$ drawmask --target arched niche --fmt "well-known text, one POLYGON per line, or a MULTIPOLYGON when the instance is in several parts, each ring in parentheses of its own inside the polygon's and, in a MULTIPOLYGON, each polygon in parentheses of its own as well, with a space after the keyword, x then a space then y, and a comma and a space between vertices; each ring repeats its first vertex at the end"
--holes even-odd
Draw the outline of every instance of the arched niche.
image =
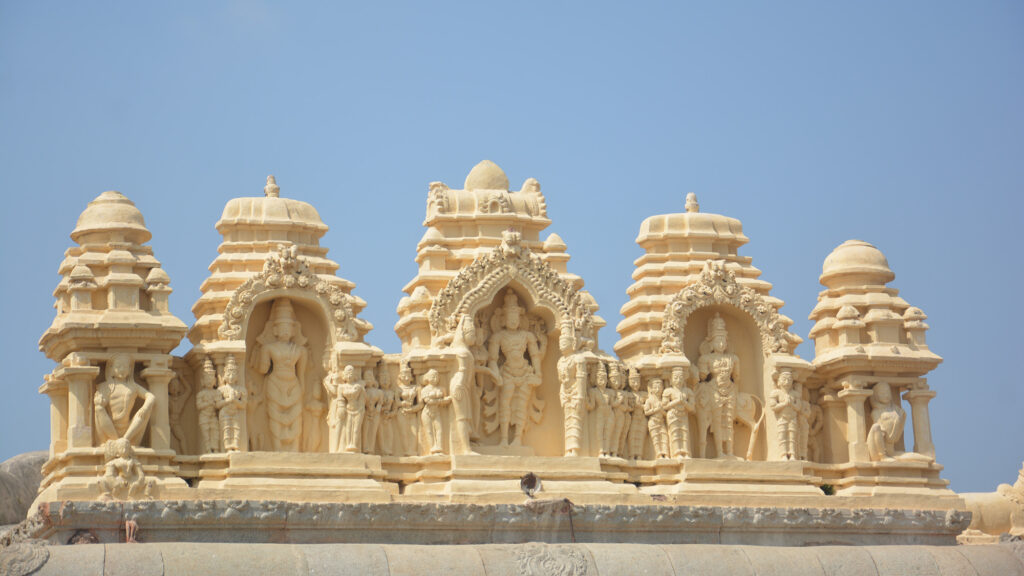
MULTIPOLYGON (((747 313, 730 305, 718 304, 696 309, 689 315, 683 341, 683 352, 695 368, 698 364, 701 343, 707 338, 709 321, 717 314, 724 320, 728 334, 728 346, 726 351, 738 356, 740 367, 739 392, 757 399, 758 406, 754 414, 755 419, 761 416, 769 389, 765 389, 765 357, 762 352, 761 335, 757 325, 747 313)), ((746 455, 750 444, 752 428, 738 423, 734 429, 734 454, 746 455)), ((762 421, 752 454, 752 460, 766 460, 767 451, 765 425, 762 421)), ((691 415, 691 454, 698 454, 698 425, 696 415, 691 415)), ((710 458, 717 456, 710 432, 707 437, 706 456, 710 458)), ((770 374, 766 380, 771 383, 770 374)))

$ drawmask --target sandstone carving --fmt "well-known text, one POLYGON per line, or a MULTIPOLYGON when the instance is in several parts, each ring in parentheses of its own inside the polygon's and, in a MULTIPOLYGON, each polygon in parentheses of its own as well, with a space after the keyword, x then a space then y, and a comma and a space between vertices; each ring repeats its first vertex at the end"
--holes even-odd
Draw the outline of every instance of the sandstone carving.
POLYGON ((423 386, 420 391, 420 400, 423 406, 421 413, 422 427, 427 437, 430 454, 441 454, 445 452, 443 444, 443 430, 442 407, 449 405, 453 399, 449 396, 445 396, 443 389, 439 385, 439 373, 431 368, 423 377, 423 386))
POLYGON ((219 452, 221 447, 221 431, 217 411, 218 405, 222 400, 223 396, 217 389, 217 376, 215 368, 211 359, 207 357, 204 362, 200 379, 201 389, 196 395, 196 407, 198 416, 200 439, 200 453, 210 453, 219 452))
POLYGON ((300 451, 301 447, 303 400, 303 391, 309 357, 306 340, 296 319, 291 302, 286 297, 274 300, 266 327, 257 340, 258 344, 251 355, 251 361, 259 373, 267 375, 264 382, 268 425, 267 434, 272 449, 276 451, 300 451))
POLYGON ((105 442, 125 438, 130 444, 139 445, 157 398, 153 394, 136 383, 132 375, 132 361, 127 355, 119 354, 111 358, 107 366, 107 379, 99 385, 93 399, 96 427, 101 440, 105 442), (140 398, 143 402, 142 406, 134 411, 135 404, 140 398))

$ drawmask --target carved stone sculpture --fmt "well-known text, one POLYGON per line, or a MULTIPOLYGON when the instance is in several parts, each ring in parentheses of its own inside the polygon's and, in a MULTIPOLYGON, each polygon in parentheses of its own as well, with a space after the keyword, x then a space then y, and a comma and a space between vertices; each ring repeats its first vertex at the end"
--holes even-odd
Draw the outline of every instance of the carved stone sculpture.
POLYGON ((557 366, 560 385, 559 398, 563 409, 564 451, 565 456, 579 456, 582 449, 583 421, 583 410, 585 406, 585 398, 587 377, 586 362, 583 356, 574 353, 576 348, 576 339, 572 331, 571 322, 563 324, 559 340, 560 356, 557 366))
POLYGON ((822 433, 825 421, 822 408, 817 404, 811 404, 811 408, 808 426, 807 460, 814 462, 821 462, 823 459, 823 442, 822 433))
POLYGON ((704 389, 703 394, 706 398, 709 390, 713 399, 709 411, 705 405, 698 413, 700 449, 699 453, 702 458, 708 425, 715 440, 715 446, 719 458, 734 458, 734 427, 739 389, 740 370, 738 357, 726 351, 728 344, 728 335, 724 321, 718 313, 708 322, 708 334, 700 346, 700 355, 698 363, 699 378, 704 389))
POLYGON ((638 371, 630 369, 628 379, 628 384, 633 397, 632 411, 627 440, 627 458, 636 459, 642 458, 648 432, 647 425, 647 418, 644 405, 647 399, 647 393, 641 389, 641 379, 638 371))
POLYGON ((130 499, 142 497, 150 492, 152 483, 147 480, 141 465, 136 458, 130 440, 123 438, 109 440, 104 444, 105 453, 104 474, 100 481, 103 492, 100 499, 130 499))
POLYGON ((420 400, 423 406, 421 414, 422 425, 427 437, 430 454, 444 454, 443 439, 443 432, 442 407, 450 404, 453 399, 449 396, 445 396, 444 391, 439 385, 439 373, 431 368, 423 377, 423 387, 420 392, 420 400))
POLYGON ((362 433, 363 439, 361 452, 371 454, 377 453, 378 448, 377 443, 379 433, 381 412, 383 404, 384 395, 378 384, 371 367, 366 367, 363 372, 363 377, 366 399, 366 408, 362 433))
POLYGON ((595 373, 595 385, 588 391, 587 408, 594 423, 594 427, 599 445, 599 457, 611 457, 612 433, 613 422, 614 418, 612 406, 614 399, 614 391, 607 388, 608 380, 607 372, 604 363, 598 363, 595 373))
POLYGON ((798 443, 799 439, 798 420, 802 406, 802 401, 794 387, 794 382, 792 372, 785 370, 778 374, 775 388, 769 393, 768 406, 775 414, 778 440, 781 455, 784 460, 794 460, 798 458, 798 443))
POLYGON ((808 460, 810 429, 812 410, 809 391, 805 388, 798 386, 798 396, 800 400, 798 413, 797 430, 798 428, 797 443, 797 458, 801 460, 808 460))
POLYGON ((238 367, 234 355, 229 355, 226 360, 220 385, 218 389, 220 397, 217 402, 218 413, 221 435, 221 446, 223 450, 228 452, 244 450, 247 436, 244 432, 246 409, 248 400, 246 390, 238 384, 238 367))
POLYGON ((138 446, 144 433, 156 400, 155 395, 136 383, 132 374, 132 361, 127 355, 116 354, 107 362, 106 381, 99 385, 93 399, 96 427, 100 440, 105 441, 125 438, 133 445, 138 446), (143 404, 133 415, 132 411, 139 397, 143 399, 143 404))
POLYGON ((358 375, 356 368, 348 364, 341 373, 341 381, 338 386, 337 391, 342 423, 342 433, 339 439, 338 445, 341 451, 348 453, 357 453, 362 452, 362 431, 366 410, 366 396, 365 385, 358 375))
POLYGON ((266 397, 266 406, 271 446, 276 451, 299 451, 302 432, 303 390, 309 357, 309 352, 299 324, 295 317, 291 301, 285 298, 274 299, 266 327, 257 340, 252 359, 258 372, 266 375, 264 389, 266 397))
POLYGON ((451 440, 452 453, 457 455, 473 453, 470 447, 473 416, 473 402, 472 398, 475 381, 476 364, 474 355, 470 347, 474 345, 476 337, 475 321, 468 315, 463 315, 453 337, 451 348, 455 355, 456 364, 454 374, 450 383, 450 392, 452 409, 453 425, 451 440))
POLYGON ((662 401, 663 388, 662 379, 654 378, 649 381, 647 398, 644 404, 644 411, 647 421, 650 437, 654 446, 655 458, 661 459, 668 458, 669 450, 668 439, 666 427, 666 417, 662 401))
POLYGON ((413 456, 419 454, 419 412, 424 408, 419 399, 419 390, 414 378, 411 367, 407 362, 403 362, 400 367, 398 378, 399 387, 398 396, 398 409, 396 417, 398 426, 398 436, 401 456, 413 456))
POLYGON ((614 395, 612 403, 613 414, 610 451, 613 456, 623 456, 625 449, 625 439, 628 429, 630 414, 632 407, 632 393, 625 389, 625 379, 621 365, 617 362, 611 362, 609 366, 609 379, 614 395))
POLYGON ((903 437, 906 414, 899 402, 894 399, 890 385, 886 382, 879 382, 874 385, 870 399, 872 409, 871 414, 872 425, 867 434, 867 445, 869 455, 872 461, 894 460, 908 454, 896 449, 896 445, 903 437))
POLYGON ((382 395, 380 423, 378 437, 379 454, 389 456, 395 454, 396 424, 395 416, 397 404, 397 392, 386 366, 382 363, 379 370, 378 379, 382 395))
POLYGON ((341 373, 338 356, 334 354, 330 354, 325 368, 326 372, 323 382, 323 386, 329 397, 329 406, 327 415, 329 452, 334 453, 340 452, 343 445, 341 440, 344 423, 344 400, 340 393, 341 379, 341 373))
POLYGON ((216 370, 211 359, 207 357, 204 361, 203 368, 200 378, 200 389, 196 395, 196 405, 199 429, 200 452, 206 454, 220 451, 220 426, 217 411, 217 406, 221 399, 221 395, 217 388, 217 379, 216 370))
POLYGON ((670 453, 673 458, 689 458, 689 416, 695 410, 693 393, 686 386, 684 371, 682 367, 677 367, 672 370, 670 383, 670 387, 663 392, 663 408, 665 412, 668 431, 670 453))
POLYGON ((521 328, 520 324, 526 310, 518 304, 518 299, 514 291, 506 290, 503 311, 504 328, 493 333, 489 343, 489 367, 498 385, 498 417, 499 445, 521 445, 527 422, 534 390, 540 385, 542 353, 540 341, 532 331, 521 328))
POLYGON ((180 454, 185 452, 187 444, 186 437, 181 418, 192 391, 187 379, 178 374, 170 380, 168 387, 168 412, 171 436, 171 449, 180 454))

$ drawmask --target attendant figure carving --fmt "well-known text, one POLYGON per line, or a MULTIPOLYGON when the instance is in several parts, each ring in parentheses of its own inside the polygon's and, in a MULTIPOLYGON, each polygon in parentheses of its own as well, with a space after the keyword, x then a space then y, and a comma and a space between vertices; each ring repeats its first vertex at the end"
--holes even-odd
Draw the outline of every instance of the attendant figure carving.
POLYGON ((100 499, 128 499, 151 495, 153 482, 146 478, 141 464, 137 459, 131 444, 127 438, 119 438, 105 442, 105 452, 104 475, 100 480, 100 485, 103 491, 100 499))
POLYGON ((439 385, 439 373, 431 368, 423 377, 423 387, 420 392, 420 399, 423 406, 421 414, 422 425, 428 440, 430 455, 444 454, 443 441, 443 431, 442 408, 452 402, 451 397, 445 396, 444 391, 439 385))
POLYGON ((778 374, 775 388, 769 393, 768 406, 775 414, 780 455, 783 460, 795 460, 798 456, 798 443, 799 437, 798 422, 802 401, 794 388, 793 375, 789 370, 784 370, 778 374))
POLYGON ((612 430, 613 424, 613 413, 612 404, 614 400, 614 391, 607 389, 608 380, 606 368, 603 362, 598 362, 595 374, 595 385, 589 391, 587 402, 587 408, 592 414, 596 436, 599 444, 599 457, 609 457, 611 453, 612 430))
POLYGON ((456 361, 455 372, 450 383, 450 389, 453 423, 451 442, 452 453, 458 455, 474 453, 470 446, 473 423, 473 401, 472 396, 475 385, 476 362, 471 347, 475 344, 476 328, 473 319, 468 315, 463 315, 454 334, 451 346, 456 361))
POLYGON ((802 386, 798 385, 798 396, 800 400, 798 412, 797 458, 800 460, 808 460, 808 449, 810 430, 810 421, 812 410, 809 391, 802 386))
POLYGON ((198 419, 200 442, 200 451, 202 454, 220 452, 220 426, 217 411, 217 406, 221 396, 217 388, 217 375, 212 361, 208 356, 204 361, 203 368, 200 378, 201 389, 196 393, 196 406, 198 419))
POLYGON ((903 438, 906 414, 899 402, 893 394, 890 385, 885 382, 880 382, 874 385, 870 399, 872 409, 871 414, 872 425, 867 434, 868 453, 872 461, 909 460, 916 460, 927 461, 929 457, 900 450, 896 447, 903 438))
POLYGON ((191 393, 191 388, 188 381, 178 373, 171 379, 168 389, 168 402, 169 420, 171 435, 171 448, 179 454, 184 453, 187 445, 185 433, 182 426, 181 418, 191 393))
POLYGON ((343 432, 341 436, 339 445, 342 451, 348 453, 362 453, 362 431, 366 410, 366 393, 363 381, 359 378, 356 368, 350 364, 343 369, 338 390, 342 412, 343 432))
POLYGON ((817 404, 811 404, 811 408, 809 420, 808 443, 808 451, 807 460, 814 462, 821 462, 823 458, 822 449, 822 431, 824 427, 824 417, 822 408, 817 404))
POLYGON ((702 458, 706 441, 707 423, 709 418, 711 432, 714 437, 716 450, 719 458, 737 458, 734 454, 734 429, 740 378, 739 358, 734 354, 727 352, 728 338, 725 322, 717 312, 709 322, 708 335, 700 346, 700 356, 698 360, 699 378, 705 390, 711 392, 712 401, 709 415, 705 409, 698 413, 700 433, 700 450, 702 458))
POLYGON ((384 398, 383 392, 379 387, 371 367, 366 367, 363 372, 366 400, 366 408, 363 429, 363 441, 361 451, 368 454, 373 454, 377 452, 377 442, 379 430, 381 412, 384 398))
POLYGON ((381 416, 378 438, 379 442, 379 453, 386 456, 394 455, 396 451, 396 421, 395 416, 397 404, 397 393, 389 372, 383 361, 380 365, 378 379, 382 393, 381 416))
POLYGON ((411 367, 406 361, 400 365, 398 380, 399 386, 397 420, 401 456, 415 456, 420 454, 419 441, 419 413, 423 408, 423 404, 419 400, 419 390, 414 378, 411 367))
POLYGON ((270 440, 273 450, 295 452, 300 450, 303 424, 303 390, 309 357, 309 352, 290 300, 282 297, 273 301, 266 327, 257 340, 252 358, 258 373, 266 375, 264 386, 270 440))
POLYGON ((621 364, 612 361, 609 365, 609 381, 613 391, 614 397, 612 404, 613 415, 610 452, 612 456, 622 457, 625 452, 625 440, 630 418, 632 394, 625 387, 625 381, 621 364))
POLYGON ((327 416, 329 452, 334 453, 341 452, 344 445, 342 441, 345 412, 344 399, 340 393, 340 387, 342 383, 341 373, 338 356, 330 353, 326 368, 327 373, 323 381, 323 386, 327 393, 330 402, 327 416))
POLYGON ((582 441, 584 397, 587 379, 586 361, 583 356, 575 353, 576 343, 571 322, 565 322, 559 337, 559 346, 561 354, 557 364, 560 386, 559 396, 563 411, 564 437, 564 456, 578 456, 582 448, 582 441))
POLYGON ((219 420, 221 432, 221 446, 224 451, 239 451, 245 448, 244 443, 246 436, 243 432, 244 426, 244 418, 246 413, 247 395, 245 389, 238 385, 238 370, 237 363, 233 355, 229 355, 224 366, 221 384, 218 389, 220 397, 217 402, 219 420))
POLYGON ((133 378, 132 361, 127 355, 116 354, 108 361, 106 371, 107 380, 99 385, 94 396, 94 415, 97 431, 101 442, 125 438, 133 445, 138 446, 143 436, 156 400, 155 395, 136 383, 133 378), (133 414, 133 410, 139 398, 143 400, 142 406, 133 414))
POLYGON ((668 458, 669 451, 668 438, 666 428, 666 417, 662 402, 663 386, 662 380, 658 378, 649 380, 649 388, 646 400, 644 404, 644 413, 647 419, 648 428, 654 449, 656 459, 668 458))
POLYGON ((504 316, 504 328, 495 332, 490 339, 488 351, 489 368, 498 384, 498 415, 499 445, 521 446, 532 404, 534 390, 541 384, 541 369, 542 353, 540 341, 534 332, 521 328, 521 321, 526 311, 519 303, 515 292, 510 289, 505 292, 503 312, 504 316))
POLYGON ((673 458, 689 458, 689 415, 694 412, 694 397, 690 389, 686 386, 685 373, 682 367, 677 367, 672 370, 670 384, 663 394, 663 404, 668 432, 670 453, 673 458))
POLYGON ((641 389, 641 380, 639 372, 634 369, 630 369, 628 379, 628 385, 633 397, 632 411, 627 441, 628 448, 627 457, 631 459, 639 459, 643 457, 644 448, 648 433, 647 418, 644 405, 647 399, 647 393, 641 389))

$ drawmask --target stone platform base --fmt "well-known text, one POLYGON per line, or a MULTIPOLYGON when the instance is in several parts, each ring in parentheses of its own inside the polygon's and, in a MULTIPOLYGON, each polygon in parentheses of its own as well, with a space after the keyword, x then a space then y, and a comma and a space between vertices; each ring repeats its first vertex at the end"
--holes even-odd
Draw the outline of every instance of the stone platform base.
POLYGON ((376 503, 301 503, 263 500, 72 502, 43 504, 29 520, 26 536, 62 545, 77 535, 87 534, 106 544, 125 540, 125 522, 134 521, 140 541, 151 542, 376 543, 395 544, 476 544, 536 542, 559 543, 573 542, 670 544, 691 543, 790 546, 829 545, 953 545, 970 520, 968 512, 928 510, 805 508, 665 505, 615 505, 575 504, 563 500, 531 500, 521 504, 463 504, 408 502, 376 503))
POLYGON ((375 576, 423 574, 452 576, 503 575, 573 576, 642 574, 664 576, 700 574, 709 575, 751 576, 786 574, 790 576, 869 575, 939 575, 1024 576, 1024 543, 976 546, 892 546, 792 548, 712 545, 552 544, 533 543, 510 545, 438 546, 359 544, 244 544, 144 543, 140 544, 93 544, 43 547, 0 550, 0 569, 7 560, 11 576, 33 573, 40 576, 99 575, 109 576, 182 575, 236 576, 240 574, 375 576))

